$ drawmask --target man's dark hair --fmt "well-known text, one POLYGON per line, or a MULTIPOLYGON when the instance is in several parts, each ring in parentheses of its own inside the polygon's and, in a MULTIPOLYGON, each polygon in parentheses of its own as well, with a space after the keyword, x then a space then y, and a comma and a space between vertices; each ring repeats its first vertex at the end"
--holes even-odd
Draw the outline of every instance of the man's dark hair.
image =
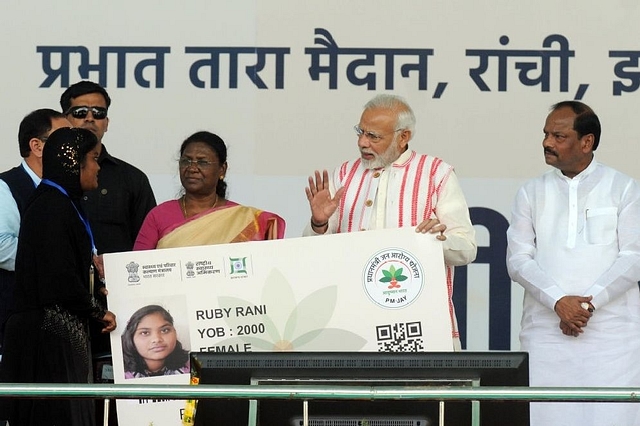
POLYGON ((70 86, 61 96, 60 101, 60 105, 63 113, 69 110, 73 99, 87 94, 98 93, 102 95, 106 102, 107 109, 111 105, 111 100, 106 90, 98 84, 91 81, 81 81, 70 86))
POLYGON ((601 125, 598 117, 592 109, 584 103, 577 101, 562 101, 552 106, 551 110, 555 111, 561 108, 567 107, 572 109, 576 116, 574 120, 573 128, 577 133, 579 138, 581 138, 585 135, 592 134, 594 135, 594 143, 592 148, 592 152, 596 150, 599 144, 601 133, 601 125))
POLYGON ((65 118, 64 114, 52 109, 44 108, 33 111, 24 117, 19 126, 18 137, 20 155, 24 158, 28 157, 31 150, 29 143, 31 139, 36 138, 43 139, 52 128, 52 120, 56 118, 65 118))

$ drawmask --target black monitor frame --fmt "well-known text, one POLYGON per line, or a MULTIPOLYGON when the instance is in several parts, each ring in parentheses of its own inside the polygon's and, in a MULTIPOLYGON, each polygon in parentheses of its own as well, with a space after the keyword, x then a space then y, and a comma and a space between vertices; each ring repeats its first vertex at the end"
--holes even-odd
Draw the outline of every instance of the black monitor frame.
MULTIPOLYGON (((235 385, 292 383, 307 385, 316 381, 321 384, 339 382, 352 386, 385 386, 414 386, 430 382, 452 384, 470 382, 480 386, 529 386, 528 353, 504 351, 462 352, 415 352, 411 353, 389 352, 244 352, 232 353, 210 352, 191 352, 192 374, 198 376, 201 384, 235 385)), ((309 404, 309 414, 328 412, 347 416, 362 413, 375 414, 382 413, 400 415, 416 412, 427 413, 434 423, 438 416, 437 402, 413 400, 340 401, 312 400, 309 404)), ((207 399, 198 402, 195 426, 215 424, 230 426, 247 426, 249 414, 249 401, 240 399, 207 399)), ((481 425, 529 426, 529 403, 521 401, 482 401, 480 405, 481 425)), ((259 402, 258 426, 289 426, 286 420, 294 412, 302 412, 302 400, 265 399, 259 402)), ((468 401, 446 402, 445 418, 448 424, 471 424, 472 403, 468 401)))

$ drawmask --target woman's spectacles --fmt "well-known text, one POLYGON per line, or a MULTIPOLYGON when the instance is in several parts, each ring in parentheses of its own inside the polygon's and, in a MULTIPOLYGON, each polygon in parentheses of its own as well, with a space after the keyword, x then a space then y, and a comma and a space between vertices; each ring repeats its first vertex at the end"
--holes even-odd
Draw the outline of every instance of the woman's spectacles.
POLYGON ((107 108, 95 106, 75 106, 68 109, 65 113, 65 115, 71 115, 77 119, 84 119, 88 114, 91 110, 92 115, 95 120, 101 120, 107 118, 107 108))
POLYGON ((186 158, 179 159, 179 164, 180 168, 185 169, 193 165, 194 166, 201 170, 207 169, 217 163, 201 159, 195 160, 190 159, 186 158))

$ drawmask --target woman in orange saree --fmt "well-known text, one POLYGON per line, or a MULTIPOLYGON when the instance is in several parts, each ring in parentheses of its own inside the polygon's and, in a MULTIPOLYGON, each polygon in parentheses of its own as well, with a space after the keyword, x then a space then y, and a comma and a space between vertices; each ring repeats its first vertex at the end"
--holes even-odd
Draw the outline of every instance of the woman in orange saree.
POLYGON ((207 245, 284 238, 285 221, 276 214, 237 204, 225 198, 227 185, 224 178, 227 168, 227 154, 225 142, 213 133, 202 131, 192 135, 184 141, 180 149, 179 170, 181 183, 184 189, 184 195, 178 199, 165 202, 152 209, 145 219, 134 245, 134 250, 207 245))

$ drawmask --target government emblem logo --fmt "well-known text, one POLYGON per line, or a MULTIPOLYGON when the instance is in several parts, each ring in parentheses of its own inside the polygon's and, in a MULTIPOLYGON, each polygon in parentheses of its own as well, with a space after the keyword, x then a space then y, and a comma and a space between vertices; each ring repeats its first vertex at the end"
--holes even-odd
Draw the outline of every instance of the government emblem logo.
POLYGON ((126 266, 126 267, 128 274, 128 279, 127 279, 129 283, 137 283, 140 281, 140 277, 138 273, 139 268, 139 264, 133 261, 130 261, 126 266))

